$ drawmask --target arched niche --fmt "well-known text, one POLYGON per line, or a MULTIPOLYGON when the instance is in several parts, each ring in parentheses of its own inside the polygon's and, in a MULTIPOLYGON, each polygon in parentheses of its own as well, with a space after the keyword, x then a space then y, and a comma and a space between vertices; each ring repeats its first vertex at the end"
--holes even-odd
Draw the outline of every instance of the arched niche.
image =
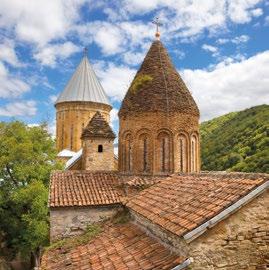
POLYGON ((198 162, 199 158, 199 143, 198 138, 199 138, 197 133, 192 133, 190 137, 190 160, 191 172, 197 172, 199 170, 199 166, 198 162))
POLYGON ((189 163, 188 160, 188 137, 186 133, 181 132, 178 137, 178 147, 177 152, 178 150, 178 159, 179 165, 178 163, 179 172, 184 173, 188 172, 189 163))
POLYGON ((137 171, 143 173, 147 173, 151 172, 152 168, 152 144, 151 137, 148 133, 144 131, 137 133, 136 146, 136 165, 137 171))
POLYGON ((132 164, 133 156, 132 158, 133 150, 133 139, 131 133, 125 133, 122 140, 123 142, 123 156, 122 160, 123 164, 123 170, 126 172, 131 172, 132 170, 132 164))
POLYGON ((156 163, 157 171, 161 173, 167 173, 171 171, 172 169, 172 155, 171 157, 172 151, 172 136, 170 132, 166 130, 162 130, 158 132, 155 149, 156 157, 156 163))

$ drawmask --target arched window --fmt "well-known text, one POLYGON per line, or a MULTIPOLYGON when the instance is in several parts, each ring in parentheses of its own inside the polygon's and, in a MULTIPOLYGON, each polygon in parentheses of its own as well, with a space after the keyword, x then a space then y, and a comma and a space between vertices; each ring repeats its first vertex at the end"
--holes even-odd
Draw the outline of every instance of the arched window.
POLYGON ((170 146, 171 142, 170 141, 170 137, 168 133, 166 132, 162 132, 158 135, 157 140, 157 165, 158 171, 163 172, 169 172, 171 169, 171 164, 170 159, 171 161, 170 154, 171 156, 170 150, 170 146))
POLYGON ((192 135, 191 138, 191 172, 196 172, 198 170, 198 166, 197 162, 198 158, 198 140, 196 135, 192 135))
POLYGON ((187 150, 187 139, 185 135, 184 134, 180 134, 179 137, 179 171, 182 172, 187 172, 188 161, 187 150))

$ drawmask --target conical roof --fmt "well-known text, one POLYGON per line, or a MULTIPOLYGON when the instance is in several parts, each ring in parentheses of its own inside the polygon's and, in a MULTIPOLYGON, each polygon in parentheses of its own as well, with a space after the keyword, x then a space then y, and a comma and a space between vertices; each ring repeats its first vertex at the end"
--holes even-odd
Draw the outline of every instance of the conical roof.
POLYGON ((144 112, 155 112, 159 111, 164 112, 181 112, 199 116, 199 110, 194 100, 185 84, 173 65, 167 52, 162 43, 158 39, 152 43, 152 44, 144 60, 124 98, 119 112, 119 116, 131 113, 144 112))
POLYGON ((107 97, 92 67, 89 62, 87 55, 85 55, 66 86, 63 91, 58 98, 55 103, 56 104, 63 102, 74 101, 84 101, 88 102, 88 101, 106 104, 110 105, 107 97))
POLYGON ((94 137, 109 138, 114 138, 116 137, 114 133, 108 123, 103 117, 99 111, 98 110, 89 122, 87 126, 83 129, 81 138, 90 138, 94 137))

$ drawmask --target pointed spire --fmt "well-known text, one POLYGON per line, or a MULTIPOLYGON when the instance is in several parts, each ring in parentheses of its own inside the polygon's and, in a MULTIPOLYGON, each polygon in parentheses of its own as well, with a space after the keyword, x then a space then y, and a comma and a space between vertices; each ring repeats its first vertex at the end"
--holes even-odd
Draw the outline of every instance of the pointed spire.
POLYGON ((135 114, 139 112, 164 112, 168 113, 173 112, 177 112, 186 113, 199 116, 199 110, 194 100, 184 82, 173 65, 168 54, 161 41, 155 40, 152 44, 144 60, 124 98, 119 112, 119 116, 131 114, 135 114))
POLYGON ((108 98, 95 73, 88 59, 88 49, 84 47, 83 57, 80 63, 73 74, 71 78, 62 92, 59 96, 55 103, 56 104, 63 102, 76 101, 94 102, 99 103, 110 105, 108 98))
POLYGON ((87 138, 99 137, 104 138, 112 138, 114 139, 116 137, 113 131, 106 120, 103 117, 99 111, 97 111, 88 124, 83 130, 81 137, 82 139, 87 138))

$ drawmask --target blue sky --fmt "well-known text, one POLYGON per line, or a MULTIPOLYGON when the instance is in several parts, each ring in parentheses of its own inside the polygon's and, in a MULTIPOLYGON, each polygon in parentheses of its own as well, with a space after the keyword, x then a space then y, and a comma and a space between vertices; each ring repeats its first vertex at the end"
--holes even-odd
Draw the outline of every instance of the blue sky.
POLYGON ((113 127, 117 130, 117 113, 122 99, 154 38, 155 26, 151 23, 154 18, 159 17, 163 25, 161 29, 161 39, 168 50, 173 61, 197 102, 201 112, 201 120, 207 120, 231 111, 239 110, 260 104, 269 103, 269 0, 263 0, 121 0, 115 1, 97 0, 0 0, 0 121, 9 121, 13 119, 19 119, 31 124, 37 124, 44 120, 49 122, 52 133, 55 125, 55 112, 53 104, 57 96, 63 89, 82 57, 84 46, 88 47, 90 60, 114 108, 111 115, 113 127))

